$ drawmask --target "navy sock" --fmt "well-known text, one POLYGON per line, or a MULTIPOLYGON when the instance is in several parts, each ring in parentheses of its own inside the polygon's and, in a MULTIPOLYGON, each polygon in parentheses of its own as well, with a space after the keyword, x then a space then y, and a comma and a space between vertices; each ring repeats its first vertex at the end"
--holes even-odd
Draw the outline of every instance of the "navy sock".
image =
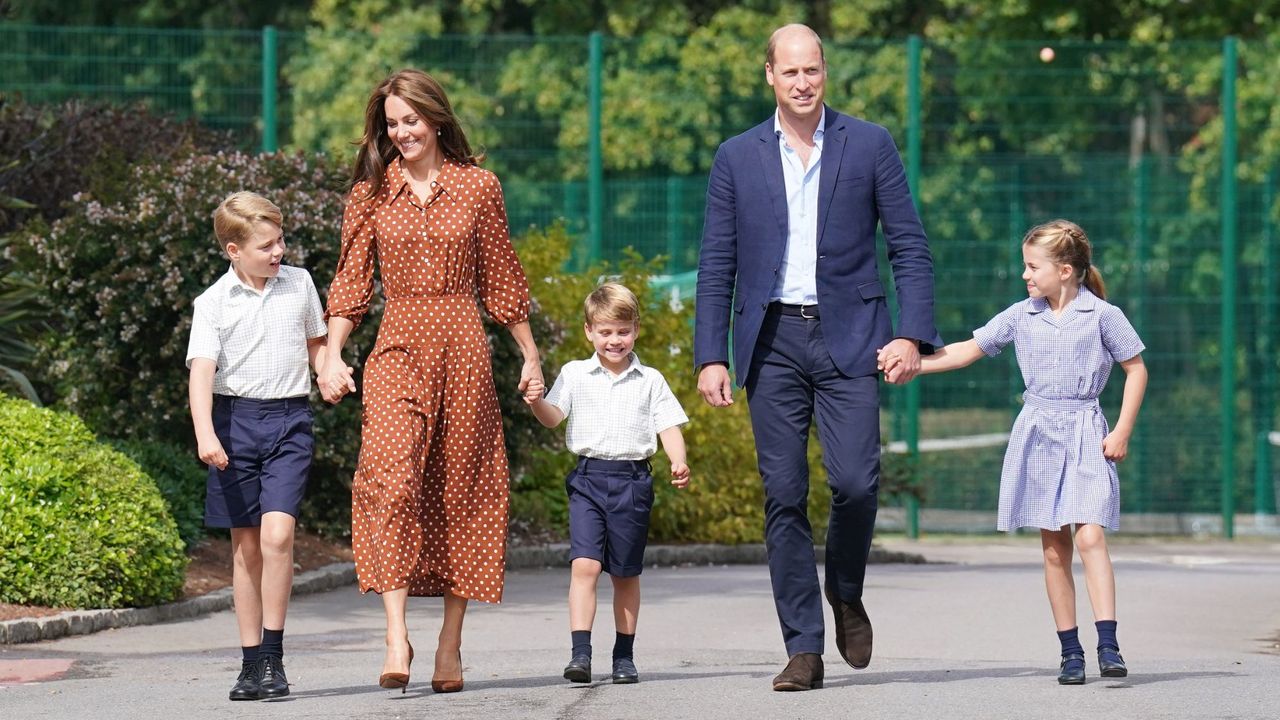
POLYGON ((1108 648, 1112 648, 1118 651, 1119 647, 1116 635, 1117 621, 1113 620, 1095 621, 1098 638, 1098 649, 1108 648))
POLYGON ((613 659, 616 660, 622 658, 633 659, 633 647, 635 636, 634 634, 625 634, 618 632, 616 635, 615 644, 613 650, 613 659))
POLYGON ((1074 627, 1068 630, 1056 632, 1061 644, 1061 652, 1063 656, 1073 653, 1083 654, 1083 648, 1080 643, 1078 637, 1078 627, 1074 627))
POLYGON ((253 663, 257 661, 260 653, 260 646, 241 646, 243 663, 253 663))
POLYGON ((572 653, 574 656, 581 655, 586 655, 589 659, 592 655, 591 638, 591 630, 585 631, 571 631, 572 641, 572 653))
POLYGON ((283 629, 275 630, 271 630, 264 628, 260 653, 274 655, 278 657, 283 657, 283 629))

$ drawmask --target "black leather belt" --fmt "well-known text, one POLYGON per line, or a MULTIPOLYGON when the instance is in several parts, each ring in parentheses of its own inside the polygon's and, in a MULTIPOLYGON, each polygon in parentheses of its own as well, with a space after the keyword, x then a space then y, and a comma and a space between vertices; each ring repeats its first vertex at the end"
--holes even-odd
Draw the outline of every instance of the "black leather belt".
POLYGON ((789 316, 800 317, 807 319, 820 319, 819 306, 816 304, 807 305, 791 304, 786 304, 779 302, 775 302, 771 304, 771 309, 775 308, 780 314, 789 316))

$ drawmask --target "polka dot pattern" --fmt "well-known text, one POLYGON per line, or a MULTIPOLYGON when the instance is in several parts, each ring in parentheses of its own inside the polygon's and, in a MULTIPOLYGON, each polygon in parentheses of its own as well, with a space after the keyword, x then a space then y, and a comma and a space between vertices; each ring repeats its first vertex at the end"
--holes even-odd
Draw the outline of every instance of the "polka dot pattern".
POLYGON ((383 191, 369 200, 354 202, 368 190, 364 182, 353 188, 343 219, 341 259, 329 293, 328 314, 360 322, 372 297, 374 265, 378 263, 387 304, 374 349, 365 363, 361 451, 353 483, 352 541, 360 590, 379 592, 405 588, 414 596, 442 596, 446 591, 472 599, 500 603, 503 589, 509 482, 499 406, 479 306, 504 326, 528 320, 529 286, 510 241, 500 182, 483 168, 447 161, 424 204, 407 185, 398 159, 388 167, 383 191))

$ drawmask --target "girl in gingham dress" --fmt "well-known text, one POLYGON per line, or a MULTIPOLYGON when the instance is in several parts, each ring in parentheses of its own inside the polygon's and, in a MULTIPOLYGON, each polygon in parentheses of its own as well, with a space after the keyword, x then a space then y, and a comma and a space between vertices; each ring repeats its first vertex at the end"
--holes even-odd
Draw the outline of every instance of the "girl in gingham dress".
MULTIPOLYGON (((1123 677, 1128 674, 1116 640, 1114 576, 1103 529, 1118 529, 1119 489, 1115 463, 1124 459, 1148 380, 1141 354, 1145 347, 1121 310, 1105 301, 1105 287, 1100 273, 1091 263, 1091 247, 1083 230, 1071 221, 1057 220, 1030 229, 1022 243, 1028 298, 1007 308, 965 341, 951 344, 922 360, 921 373, 935 373, 966 367, 985 355, 994 356, 1012 341, 1026 386, 1023 407, 1013 427, 1002 470, 998 516, 999 530, 1033 527, 1040 528, 1048 594, 1062 649, 1059 684, 1084 684, 1084 654, 1077 633, 1072 561, 1073 545, 1079 550, 1098 634, 1098 664, 1102 677, 1123 677), (1118 424, 1110 430, 1097 401, 1115 362, 1126 374, 1118 424)), ((881 351, 880 364, 888 373, 900 360, 881 351)))

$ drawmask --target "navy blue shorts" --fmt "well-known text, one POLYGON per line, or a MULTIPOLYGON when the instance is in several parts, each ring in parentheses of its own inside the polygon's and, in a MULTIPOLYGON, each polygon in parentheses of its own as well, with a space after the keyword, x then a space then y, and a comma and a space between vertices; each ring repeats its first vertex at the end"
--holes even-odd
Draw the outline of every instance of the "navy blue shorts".
POLYGON ((616 577, 629 577, 641 574, 654 495, 652 475, 648 461, 619 461, 599 460, 580 456, 578 464, 566 478, 569 514, 570 559, 587 558, 601 562, 604 571, 616 577))
POLYGON ((205 525, 209 527, 232 528, 260 526, 262 513, 279 511, 297 518, 305 490, 314 449, 312 411, 307 397, 261 400, 215 395, 212 415, 215 432, 228 457, 228 465, 223 471, 209 465, 206 499, 205 525))

